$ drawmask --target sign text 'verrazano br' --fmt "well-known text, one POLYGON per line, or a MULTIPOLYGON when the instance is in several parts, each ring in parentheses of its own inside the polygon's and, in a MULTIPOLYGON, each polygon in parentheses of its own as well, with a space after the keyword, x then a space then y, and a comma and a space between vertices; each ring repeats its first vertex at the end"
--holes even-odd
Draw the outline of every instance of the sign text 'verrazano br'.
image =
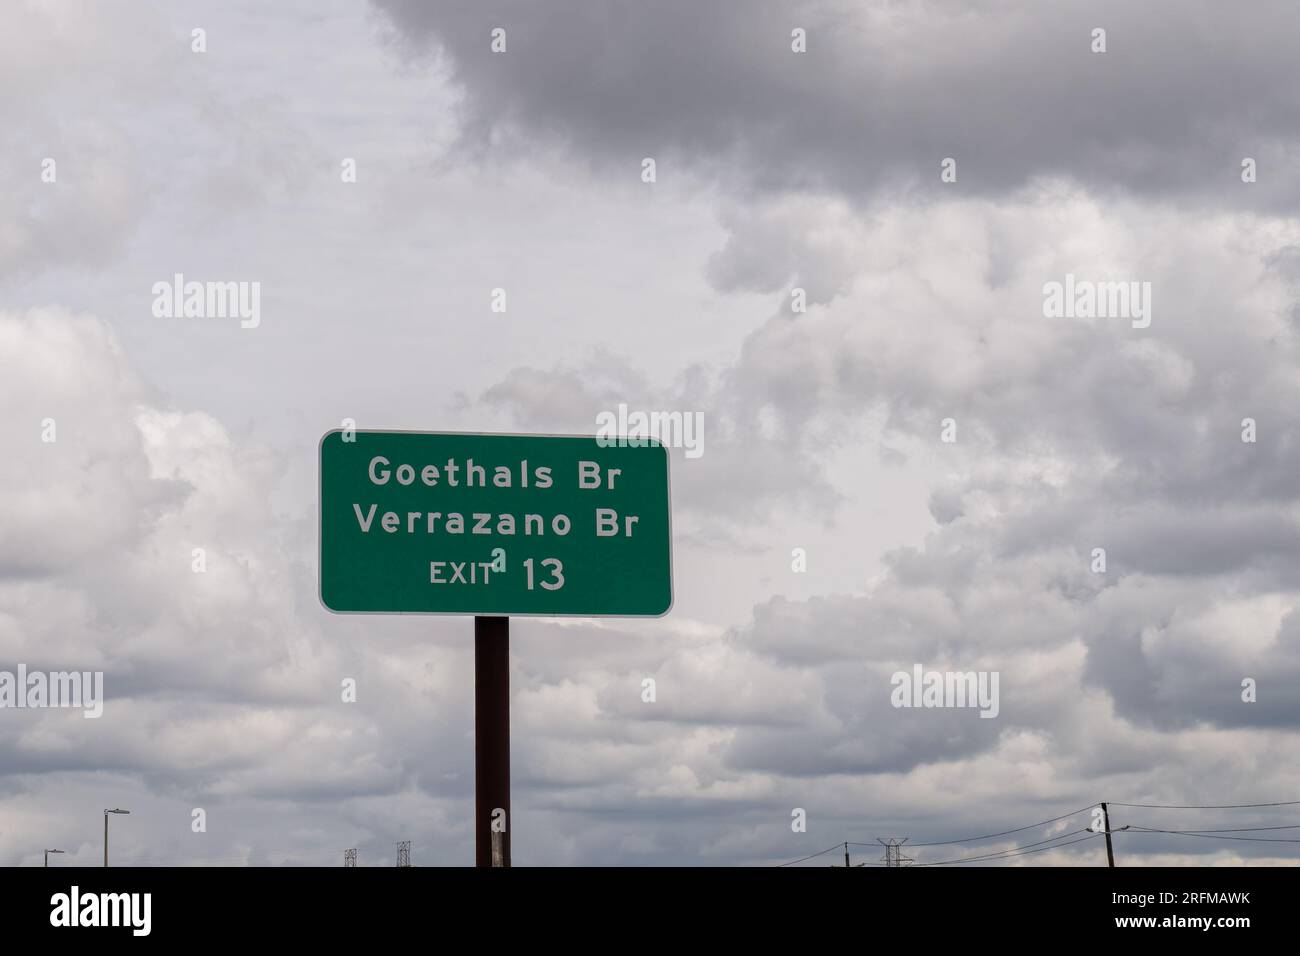
POLYGON ((334 430, 324 435, 320 447, 320 597, 326 608, 339 612, 589 616, 657 616, 668 612, 672 602, 668 453, 660 443, 604 447, 593 437, 334 430))

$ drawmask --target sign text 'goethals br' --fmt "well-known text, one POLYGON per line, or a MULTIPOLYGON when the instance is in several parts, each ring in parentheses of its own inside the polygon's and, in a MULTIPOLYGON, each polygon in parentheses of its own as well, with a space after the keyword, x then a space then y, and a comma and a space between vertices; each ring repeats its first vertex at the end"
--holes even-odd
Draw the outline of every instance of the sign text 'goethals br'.
POLYGON ((320 596, 325 607, 338 612, 598 616, 661 616, 672 602, 668 451, 650 438, 624 446, 605 445, 593 437, 334 430, 326 434, 320 444, 320 596))

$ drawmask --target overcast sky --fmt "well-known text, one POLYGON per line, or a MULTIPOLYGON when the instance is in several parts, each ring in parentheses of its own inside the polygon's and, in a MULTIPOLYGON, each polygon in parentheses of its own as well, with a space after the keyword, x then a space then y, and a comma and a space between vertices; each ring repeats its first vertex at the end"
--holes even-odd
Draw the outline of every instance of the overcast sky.
MULTIPOLYGON (((512 626, 513 859, 517 865, 772 864, 877 836, 934 842, 1010 829, 1107 802, 1216 805, 1300 800, 1300 68, 1293 0, 1015 3, 1005 0, 883 2, 306 0, 268 3, 18 1, 0 37, 0 669, 104 670, 105 714, 0 709, 0 865, 37 865, 46 846, 85 866, 99 860, 104 807, 132 809, 113 823, 119 863, 340 864, 344 848, 361 847, 361 865, 390 865, 407 838, 417 866, 473 861, 473 644, 470 618, 332 616, 317 601, 317 444, 349 417, 363 428, 594 433, 599 412, 629 407, 704 413, 704 456, 672 452, 675 607, 661 620, 517 619, 512 626), (892 707, 890 674, 916 666, 1000 673, 999 715, 892 707), (1066 278, 1151 283, 1149 327, 1120 318, 1045 318, 1043 285, 1066 278), (260 321, 155 317, 153 283, 186 279, 260 282, 260 321), (340 700, 342 679, 357 680, 357 702, 340 700)), ((1120 864, 1295 863, 1300 845, 1129 832, 1115 839, 1120 864)), ((1183 830, 1294 824, 1300 814, 1286 808, 1208 812, 1112 808, 1112 824, 1183 830)), ((1008 848, 1088 826, 1087 812, 1001 840, 914 850, 918 863, 1008 848)), ((1092 840, 1004 862, 1104 865, 1104 847, 1092 840)))

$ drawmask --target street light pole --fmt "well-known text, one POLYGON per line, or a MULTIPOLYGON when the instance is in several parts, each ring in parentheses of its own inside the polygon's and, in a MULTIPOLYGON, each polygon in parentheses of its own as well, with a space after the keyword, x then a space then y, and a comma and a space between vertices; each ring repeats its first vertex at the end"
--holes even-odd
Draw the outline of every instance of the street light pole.
POLYGON ((108 814, 129 814, 130 810, 118 809, 104 809, 104 867, 108 867, 108 834, 109 830, 108 819, 108 814))
POLYGON ((45 849, 44 854, 44 866, 47 867, 49 866, 48 859, 50 853, 58 853, 60 854, 66 852, 60 849, 45 849))

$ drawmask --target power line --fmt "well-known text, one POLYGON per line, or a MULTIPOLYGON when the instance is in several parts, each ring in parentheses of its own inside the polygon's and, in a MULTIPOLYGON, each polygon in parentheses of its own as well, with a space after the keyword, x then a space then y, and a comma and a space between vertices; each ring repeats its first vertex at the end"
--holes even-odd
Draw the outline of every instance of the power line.
POLYGON ((824 850, 796 860, 790 861, 786 863, 779 864, 780 867, 789 866, 815 858, 842 847, 844 843, 838 843, 824 850))
POLYGON ((1085 836, 1059 843, 1052 842, 1067 836, 1072 836, 1078 833, 1089 832, 1085 829, 1074 831, 1051 838, 1038 844, 1030 844, 993 854, 916 864, 918 866, 933 866, 977 862, 988 862, 1055 849, 1093 839, 1103 834, 1096 832, 1090 832, 1085 836), (1052 843, 1052 845, 1040 845, 1044 843, 1052 843))
POLYGON ((1234 809, 1259 808, 1300 805, 1300 801, 1287 801, 1283 802, 1236 805, 1169 805, 1137 804, 1110 802, 1111 806, 1138 808, 1169 809, 1234 809))
POLYGON ((963 858, 956 858, 951 861, 938 861, 922 865, 938 865, 949 862, 963 862, 1012 855, 1019 851, 1042 846, 1085 832, 1090 832, 1088 827, 1059 834, 1034 843, 997 850, 992 850, 972 856, 963 858))
MULTIPOLYGON (((927 843, 909 843, 910 847, 922 847, 947 845, 984 840, 1020 832, 1059 821, 1089 810, 1099 805, 1097 804, 1091 804, 1066 814, 1036 823, 996 833, 980 836, 947 841, 939 841, 927 843)), ((850 845, 869 846, 874 844, 860 843, 854 843, 850 840, 850 845)))
MULTIPOLYGON (((957 859, 913 864, 919 866, 932 866, 962 863, 992 861, 1070 845, 1102 835, 1087 828, 1083 828, 1062 833, 1037 842, 957 859), (1071 840, 1065 839, 1087 832, 1087 836, 1071 840)), ((799 859, 780 864, 781 867, 794 865, 821 856, 838 849, 845 844, 839 843, 821 851, 799 859)), ((1091 809, 1092 805, 1043 823, 1004 832, 1017 832, 1037 826, 1067 818, 1085 810, 1091 809)), ((870 844, 855 843, 850 840, 849 845, 869 846, 870 844)), ((942 844, 909 844, 910 846, 944 845, 942 844)))
POLYGON ((1131 830, 1152 833, 1160 833, 1214 839, 1254 842, 1300 843, 1300 839, 1292 838, 1273 838, 1239 837, 1229 836, 1213 832, 1184 831, 1165 830, 1133 826, 1131 830))
MULTIPOLYGON (((1022 832, 1051 824, 1093 809, 1098 804, 1090 804, 1070 812, 1042 821, 994 833, 955 840, 924 843, 908 843, 908 847, 919 847, 940 846, 981 841, 1022 832)), ((792 866, 822 856, 837 849, 846 843, 839 843, 813 854, 777 865, 781 867, 792 866)), ((1039 843, 1030 844, 1025 847, 1032 847, 1078 833, 1086 832, 1082 829, 1053 837, 1039 843)), ((876 844, 862 842, 846 841, 848 846, 874 846, 879 844, 879 839, 876 844)), ((992 853, 990 858, 999 858, 1002 854, 1025 848, 1021 847, 992 853)), ((963 861, 940 861, 940 863, 920 864, 921 865, 938 865, 942 863, 963 861)), ((981 856, 965 858, 965 861, 978 860, 981 856)))
POLYGON ((1300 829, 1300 825, 1289 825, 1233 828, 1185 830, 1181 831, 1164 830, 1133 825, 1131 829, 1155 832, 1171 832, 1204 834, 1223 833, 1269 831, 1291 829, 1300 829))

